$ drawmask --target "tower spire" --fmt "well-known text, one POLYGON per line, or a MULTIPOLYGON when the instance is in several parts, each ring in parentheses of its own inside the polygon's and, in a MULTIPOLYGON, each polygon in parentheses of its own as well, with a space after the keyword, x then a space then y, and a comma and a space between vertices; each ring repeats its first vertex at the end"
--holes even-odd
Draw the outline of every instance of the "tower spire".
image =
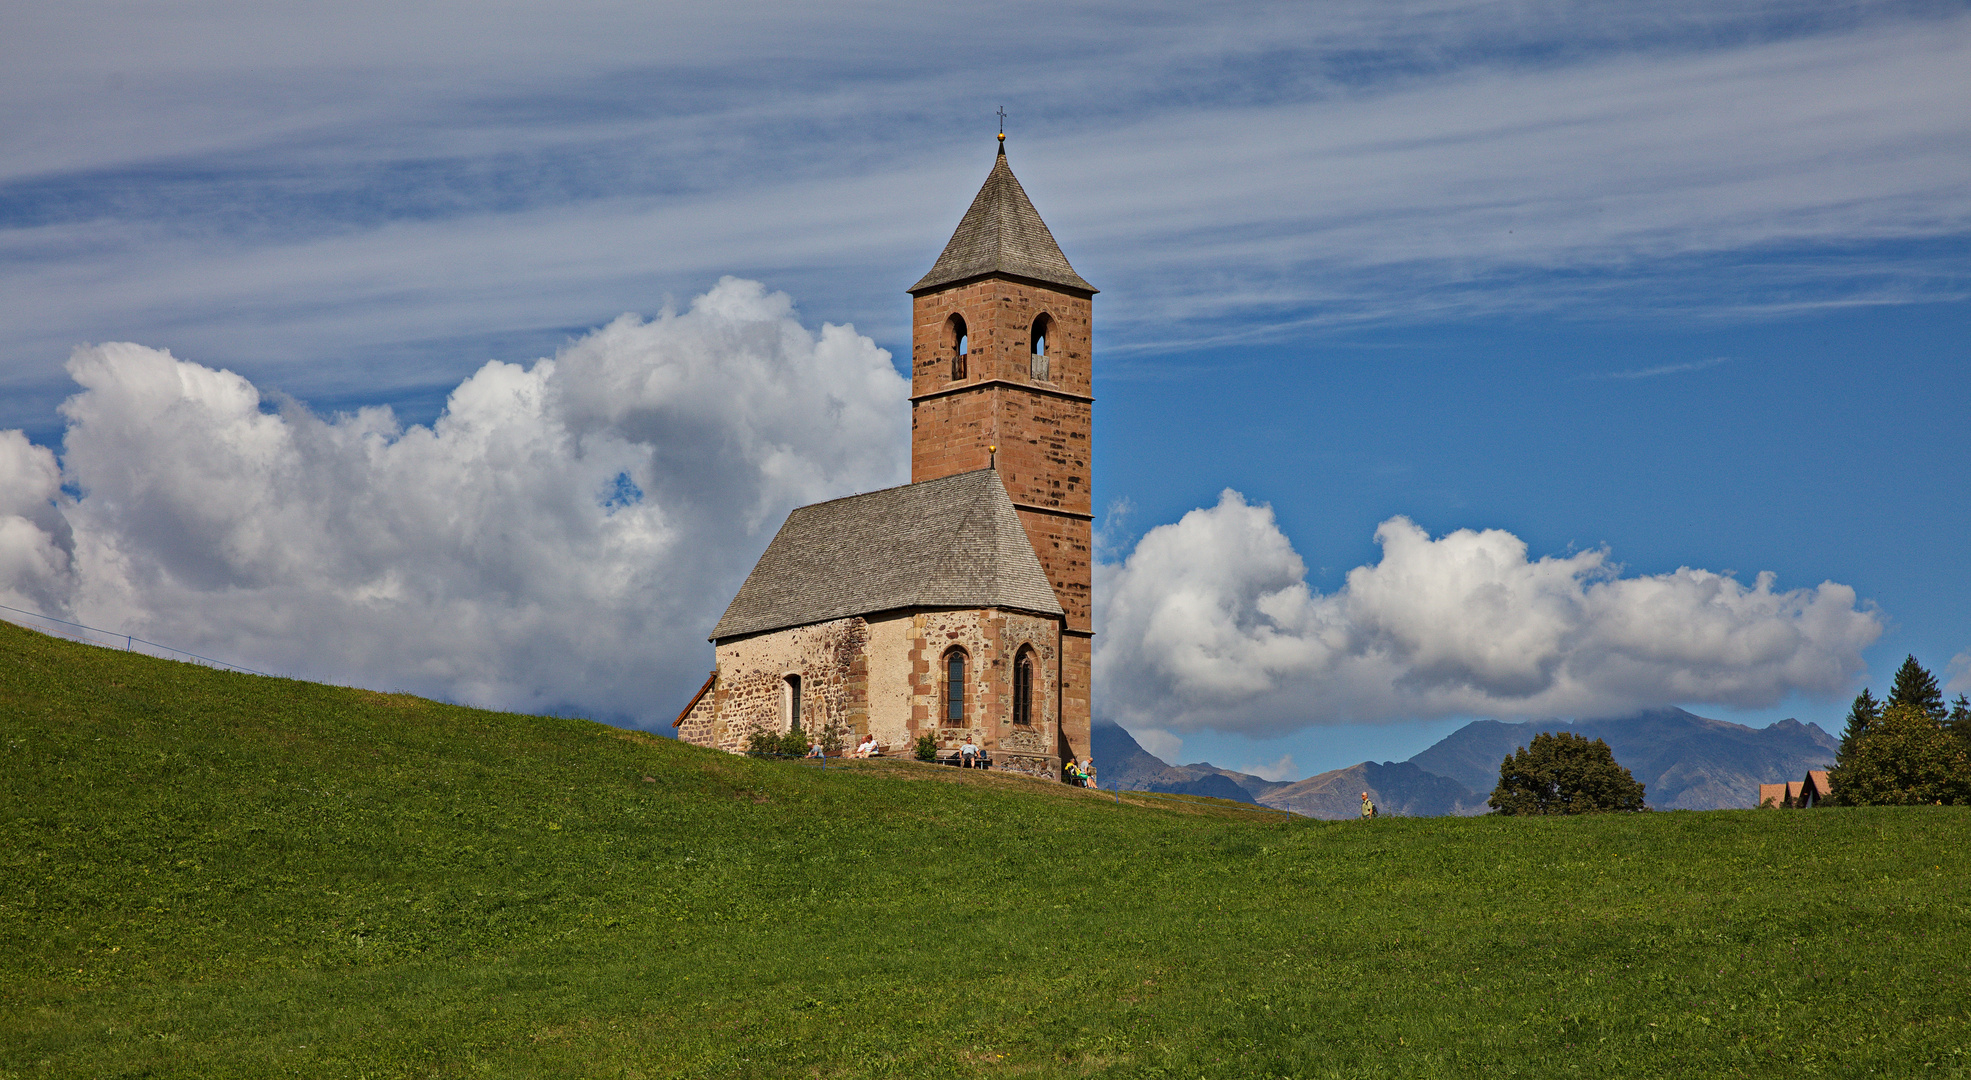
POLYGON ((915 294, 963 280, 995 273, 1004 273, 1092 294, 1096 289, 1075 272, 1011 170, 1002 143, 993 168, 931 270, 907 291, 915 294))

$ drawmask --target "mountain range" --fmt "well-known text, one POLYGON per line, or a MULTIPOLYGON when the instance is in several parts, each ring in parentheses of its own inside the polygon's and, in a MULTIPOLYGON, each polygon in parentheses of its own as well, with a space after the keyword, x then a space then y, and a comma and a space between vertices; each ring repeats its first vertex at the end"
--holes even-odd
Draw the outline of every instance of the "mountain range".
POLYGON ((1815 724, 1788 719, 1758 729, 1668 708, 1603 719, 1510 723, 1488 720, 1473 721, 1405 762, 1363 762, 1293 782, 1274 781, 1207 763, 1172 765, 1143 749, 1127 731, 1113 724, 1097 724, 1091 741, 1104 787, 1212 796, 1276 807, 1317 818, 1340 819, 1358 815, 1361 791, 1368 790, 1383 812, 1411 816, 1484 814, 1503 759, 1541 732, 1566 731, 1606 741, 1617 760, 1645 785, 1647 804, 1654 809, 1752 808, 1760 784, 1791 780, 1832 763, 1839 742, 1815 724))

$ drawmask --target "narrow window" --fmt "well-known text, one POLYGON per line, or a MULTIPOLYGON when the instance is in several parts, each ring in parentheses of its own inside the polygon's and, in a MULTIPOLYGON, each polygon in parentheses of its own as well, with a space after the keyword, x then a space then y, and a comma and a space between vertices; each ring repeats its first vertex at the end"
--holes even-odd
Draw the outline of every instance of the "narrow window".
POLYGON ((1033 655, 1031 650, 1023 650, 1016 663, 1014 674, 1013 719, 1014 725, 1027 726, 1032 725, 1033 671, 1033 655))
POLYGON ((969 337, 967 327, 963 318, 955 314, 949 318, 947 325, 947 346, 950 356, 952 381, 961 380, 967 377, 967 363, 969 351, 969 337))
POLYGON ((954 650, 946 655, 946 723, 951 724, 962 724, 965 719, 965 700, 964 696, 965 678, 965 657, 962 652, 954 650))
POLYGON ((1031 375, 1035 380, 1046 381, 1050 378, 1050 364, 1047 350, 1049 333, 1051 329, 1051 320, 1044 314, 1036 318, 1030 331, 1031 365, 1031 375))
POLYGON ((783 681, 783 711, 786 717, 789 731, 798 731, 801 727, 801 677, 797 675, 786 675, 783 681))

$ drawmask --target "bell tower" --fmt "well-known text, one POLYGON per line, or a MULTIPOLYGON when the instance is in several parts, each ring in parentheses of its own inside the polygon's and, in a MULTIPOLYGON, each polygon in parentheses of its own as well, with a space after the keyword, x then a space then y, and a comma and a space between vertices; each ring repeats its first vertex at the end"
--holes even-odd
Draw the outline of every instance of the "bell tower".
POLYGON ((1062 757, 1088 755, 1092 648, 1091 305, 1096 289, 1075 272, 1008 165, 1002 131, 996 160, 987 178, 931 270, 912 287, 912 483, 995 466, 1066 616, 1060 652, 1062 757))

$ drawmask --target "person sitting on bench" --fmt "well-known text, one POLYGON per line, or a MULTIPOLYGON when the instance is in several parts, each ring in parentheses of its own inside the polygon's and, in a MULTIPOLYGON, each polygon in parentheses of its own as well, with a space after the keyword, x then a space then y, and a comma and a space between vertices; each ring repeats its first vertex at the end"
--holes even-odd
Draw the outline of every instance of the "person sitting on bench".
POLYGON ((867 758, 877 756, 881 756, 880 749, 873 734, 867 734, 864 740, 855 748, 855 756, 859 758, 867 758))
POLYGON ((978 768, 979 749, 975 744, 972 738, 968 735, 960 749, 962 767, 969 768, 978 768))

